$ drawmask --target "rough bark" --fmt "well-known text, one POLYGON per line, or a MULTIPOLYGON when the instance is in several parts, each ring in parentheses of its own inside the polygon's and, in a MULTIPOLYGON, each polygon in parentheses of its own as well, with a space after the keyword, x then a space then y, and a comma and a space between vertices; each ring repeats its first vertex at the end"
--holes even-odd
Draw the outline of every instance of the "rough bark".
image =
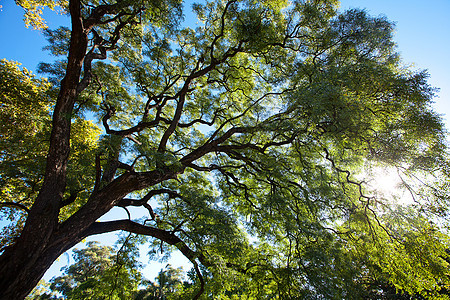
POLYGON ((71 245, 58 245, 58 247, 49 247, 49 243, 58 227, 58 216, 61 203, 66 184, 66 171, 70 147, 69 136, 70 138, 71 117, 77 94, 77 86, 79 82, 82 66, 88 43, 88 33, 83 27, 83 22, 80 12, 80 1, 70 1, 70 10, 72 22, 72 30, 66 74, 62 81, 60 90, 53 114, 52 127, 44 181, 41 190, 28 214, 27 221, 21 234, 14 245, 6 249, 0 259, 0 299, 23 299, 37 283, 55 259, 62 253, 62 249, 68 249, 71 245))
MULTIPOLYGON (((70 140, 71 120, 77 96, 89 84, 91 76, 90 72, 91 62, 94 58, 101 59, 107 58, 104 48, 100 57, 95 57, 93 50, 88 51, 89 34, 106 14, 117 14, 123 4, 120 1, 113 5, 100 5, 91 11, 90 16, 85 19, 81 16, 81 1, 71 0, 69 6, 72 24, 70 43, 65 77, 62 79, 59 93, 52 117, 52 129, 43 184, 33 206, 28 212, 27 220, 21 234, 13 245, 5 249, 0 258, 0 300, 6 299, 10 300, 23 299, 37 284, 47 270, 58 257, 88 235, 97 234, 100 227, 95 222, 131 192, 153 186, 166 180, 173 179, 195 160, 207 153, 217 150, 217 146, 232 135, 247 130, 242 128, 233 128, 218 138, 212 139, 179 161, 184 165, 172 170, 168 167, 164 166, 156 171, 137 173, 131 170, 114 179, 116 167, 109 175, 104 172, 102 180, 98 173, 98 182, 88 202, 62 224, 58 222, 59 212, 64 202, 63 196, 66 188, 67 167, 70 149, 70 140), (85 75, 81 79, 82 69, 85 75)), ((240 45, 229 50, 219 59, 214 58, 211 64, 202 69, 195 69, 187 79, 184 86, 176 96, 179 100, 175 115, 161 141, 159 151, 164 152, 168 139, 174 132, 180 121, 186 95, 192 80, 204 75, 240 51, 240 45)), ((117 230, 142 231, 170 244, 176 245, 189 259, 195 259, 195 254, 173 234, 122 222, 102 224, 102 232, 117 230)), ((126 131, 121 132, 109 130, 105 117, 104 122, 106 131, 121 136, 142 130, 146 126, 158 124, 163 118, 156 118, 154 123, 143 123, 126 131)), ((110 43, 114 43, 119 39, 120 31, 128 22, 120 22, 110 43)), ((97 173, 102 171, 97 167, 97 173)))
MULTIPOLYGON (((164 175, 157 171, 142 173, 127 173, 117 178, 104 188, 92 195, 86 204, 76 213, 66 221, 56 226, 51 226, 47 224, 37 225, 36 231, 28 230, 36 236, 21 237, 15 245, 5 250, 4 254, 0 258, 0 278, 1 282, 0 291, 0 299, 5 300, 23 299, 36 285, 47 270, 57 258, 84 238, 91 235, 123 229, 128 229, 121 223, 104 223, 99 230, 100 225, 95 225, 97 219, 106 213, 128 194, 136 189, 151 186, 174 177, 182 171, 167 171, 164 175), (39 232, 43 228, 48 232, 39 232)), ((154 228, 154 231, 163 236, 170 243, 176 243, 181 241, 174 236, 154 228)), ((54 221, 47 216, 43 215, 49 222, 54 221)), ((129 227, 132 232, 136 227, 129 227)), ((150 228, 147 233, 152 232, 150 228)))

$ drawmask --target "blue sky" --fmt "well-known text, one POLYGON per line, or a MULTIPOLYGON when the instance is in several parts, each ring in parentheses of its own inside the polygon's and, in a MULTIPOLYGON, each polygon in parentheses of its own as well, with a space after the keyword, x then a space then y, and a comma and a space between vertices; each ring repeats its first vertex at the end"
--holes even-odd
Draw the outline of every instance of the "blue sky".
MULTIPOLYGON (((450 128, 450 19, 450 0, 430 0, 426 1, 412 0, 343 0, 340 9, 357 8, 364 8, 372 15, 383 15, 396 24, 395 40, 398 44, 398 51, 402 54, 404 64, 418 70, 427 69, 430 74, 430 85, 441 89, 435 101, 434 108, 447 119, 447 128, 450 128)), ((22 9, 16 6, 13 0, 0 0, 1 9, 0 14, 0 57, 21 62, 23 66, 34 72, 39 62, 48 60, 48 56, 42 49, 46 42, 42 32, 25 28, 22 19, 22 9)), ((68 19, 64 16, 59 16, 51 12, 45 15, 48 25, 53 28, 63 23, 68 24, 68 19)), ((46 279, 50 278, 57 273, 60 268, 65 265, 67 256, 63 256, 61 260, 48 272, 46 279)), ((162 265, 147 267, 146 274, 148 278, 153 278, 162 265)), ((179 259, 175 264, 183 264, 185 261, 179 259)))
POLYGON ((403 62, 407 65, 413 65, 413 69, 427 69, 430 75, 429 81, 431 85, 440 89, 438 96, 435 100, 434 106, 437 111, 444 116, 446 120, 447 128, 450 128, 450 0, 429 0, 425 1, 415 0, 343 0, 340 7, 344 9, 353 8, 365 8, 372 16, 384 15, 390 20, 396 23, 395 41, 398 43, 398 50, 403 58, 403 62))
MULTIPOLYGON (((438 112, 445 115, 449 121, 450 119, 450 0, 360 0, 342 0, 341 9, 356 8, 363 8, 373 15, 383 15, 396 23, 396 30, 395 39, 398 44, 398 49, 402 56, 405 64, 413 64, 414 69, 427 69, 430 74, 430 83, 434 86, 440 88, 439 97, 435 99, 435 106, 438 112)), ((0 0, 1 9, 0 14, 0 57, 21 62, 27 68, 34 71, 38 63, 49 58, 41 49, 46 43, 43 33, 25 27, 22 21, 22 9, 11 0, 0 0)), ((67 17, 50 12, 45 15, 48 25, 52 27, 68 21, 67 17)))

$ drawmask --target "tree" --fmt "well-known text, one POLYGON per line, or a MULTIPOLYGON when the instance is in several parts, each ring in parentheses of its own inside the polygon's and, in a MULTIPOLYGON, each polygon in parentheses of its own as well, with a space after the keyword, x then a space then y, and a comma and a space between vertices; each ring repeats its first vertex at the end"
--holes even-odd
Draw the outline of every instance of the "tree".
MULTIPOLYGON (((3 207, 16 207, 27 213, 35 195, 45 163, 42 158, 45 154, 46 148, 43 142, 47 134, 46 130, 49 126, 50 117, 49 115, 50 97, 45 97, 50 86, 46 80, 37 80, 26 68, 21 71, 17 63, 7 61, 3 59, 0 62, 0 77, 2 84, 1 88, 0 135, 1 159, 0 163, 1 169, 1 188, 0 193, 3 207), (24 176, 29 177, 24 180, 24 176)), ((14 210, 8 211, 4 209, 2 211, 8 219, 17 221, 3 229, 0 247, 4 248, 4 243, 12 243, 12 239, 20 233, 21 224, 24 223, 26 215, 14 210)))
POLYGON ((179 299, 178 295, 183 292, 183 287, 186 282, 183 282, 183 268, 173 268, 169 263, 165 269, 161 269, 156 278, 156 282, 149 281, 146 283, 147 287, 136 292, 133 299, 137 300, 139 299, 146 300, 169 299, 179 299))
POLYGON ((68 267, 64 267, 62 276, 52 278, 50 282, 51 294, 43 293, 34 297, 42 299, 130 299, 135 292, 142 279, 142 275, 139 270, 142 267, 138 261, 139 255, 136 243, 121 239, 123 244, 119 251, 109 246, 100 246, 98 242, 88 242, 86 248, 73 250, 74 263, 68 267), (62 296, 52 296, 52 294, 60 295, 62 296))
POLYGON ((36 191, 28 202, 2 202, 1 206, 16 209, 12 214, 23 214, 24 226, 16 225, 17 239, 7 239, 0 260, 0 299, 19 299, 28 294, 56 258, 85 237, 120 230, 152 237, 155 248, 171 251, 177 249, 193 263, 196 282, 193 298, 233 294, 238 289, 249 298, 278 297, 284 299, 349 298, 367 274, 386 281, 397 289, 435 296, 449 285, 447 253, 449 242, 444 230, 448 203, 449 172, 444 128, 440 118, 429 106, 435 91, 426 82, 427 74, 402 67, 392 39, 393 24, 381 17, 374 18, 359 10, 337 13, 337 0, 292 1, 216 1, 192 5, 202 25, 196 28, 180 28, 181 4, 177 0, 155 1, 82 2, 75 0, 68 3, 58 2, 70 15, 72 27, 47 31, 52 54, 66 56, 62 61, 42 65, 41 70, 49 73, 57 94, 51 109, 52 123, 41 181, 31 172, 16 178, 23 182, 40 182, 35 190, 23 183, 21 190, 36 191), (409 225, 388 226, 392 207, 370 190, 364 169, 387 164, 396 168, 415 201, 412 211, 398 213, 399 218, 419 220, 409 225), (102 124, 104 132, 96 140, 95 150, 90 146, 77 149, 70 136, 77 123, 87 124, 92 117, 102 124), (148 215, 147 221, 120 220, 96 221, 113 208, 141 207, 148 215), (418 272, 405 273, 416 265, 418 272), (419 255, 421 249, 427 249, 427 255, 419 255), (250 243, 248 234, 257 241, 250 243))
MULTIPOLYGON (((48 147, 48 140, 50 135, 51 119, 49 108, 53 105, 52 97, 54 92, 51 88, 51 84, 46 79, 38 79, 26 69, 20 70, 18 63, 0 60, 0 68, 2 85, 1 90, 1 137, 0 147, 1 151, 1 189, 2 207, 19 208, 22 212, 11 209, 2 211, 11 223, 3 229, 0 244, 1 249, 13 242, 20 232, 29 209, 41 186, 45 169, 45 154, 48 147)), ((72 171, 68 179, 70 183, 70 194, 86 198, 86 193, 82 187, 94 178, 86 175, 92 166, 90 160, 94 160, 97 147, 97 139, 101 131, 93 122, 74 117, 70 139, 72 146, 72 153, 68 164, 72 171)), ((61 217, 65 216, 63 212, 71 208, 66 207, 62 211, 61 217)))
POLYGON ((129 299, 138 286, 140 282, 142 275, 139 271, 139 263, 136 259, 136 249, 129 249, 125 251, 117 253, 111 247, 99 246, 95 243, 89 242, 86 249, 74 250, 74 255, 75 263, 64 270, 65 275, 55 278, 51 281, 53 289, 61 293, 69 299, 129 299))

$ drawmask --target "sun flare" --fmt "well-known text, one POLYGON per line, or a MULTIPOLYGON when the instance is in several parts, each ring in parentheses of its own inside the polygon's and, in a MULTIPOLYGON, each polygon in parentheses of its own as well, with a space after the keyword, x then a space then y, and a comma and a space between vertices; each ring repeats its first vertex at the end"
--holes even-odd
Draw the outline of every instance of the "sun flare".
POLYGON ((377 198, 383 199, 389 202, 404 205, 410 204, 412 200, 410 195, 403 184, 401 176, 398 172, 396 168, 392 167, 383 167, 373 166, 368 172, 368 178, 369 176, 368 184, 369 188, 374 194, 377 198))

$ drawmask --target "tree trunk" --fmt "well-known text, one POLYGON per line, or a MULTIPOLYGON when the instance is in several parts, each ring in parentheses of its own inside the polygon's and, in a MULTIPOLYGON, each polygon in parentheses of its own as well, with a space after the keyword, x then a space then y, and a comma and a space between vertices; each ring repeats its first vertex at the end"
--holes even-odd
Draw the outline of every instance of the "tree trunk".
MULTIPOLYGON (((0 300, 15 300, 24 299, 38 283, 47 270, 60 255, 80 241, 78 239, 64 244, 60 244, 51 248, 45 248, 40 252, 34 252, 30 253, 28 249, 18 247, 17 244, 7 249, 0 258, 0 270, 1 276, 0 291, 0 300)), ((29 241, 30 244, 39 243, 38 237, 36 239, 29 241)))
POLYGON ((46 271, 58 257, 87 236, 117 230, 122 228, 112 228, 115 223, 111 223, 111 229, 104 228, 100 231, 91 229, 98 219, 106 213, 128 194, 136 190, 152 186, 168 179, 175 178, 177 174, 182 173, 184 169, 168 171, 162 174, 159 170, 141 173, 126 173, 115 179, 109 184, 99 191, 95 192, 84 206, 64 222, 51 227, 52 231, 48 234, 41 232, 42 228, 48 230, 49 226, 45 222, 37 223, 35 228, 28 228, 26 237, 23 233, 17 242, 5 251, 0 258, 0 300, 10 300, 23 299, 35 287, 46 271))
MULTIPOLYGON (((109 183, 100 190, 95 189, 87 203, 62 224, 58 222, 59 214, 66 186, 67 168, 70 149, 70 136, 72 113, 78 95, 89 83, 89 72, 85 67, 83 80, 80 80, 83 63, 89 64, 93 57, 87 58, 88 38, 89 33, 95 25, 100 23, 101 19, 104 15, 117 12, 120 8, 120 1, 113 5, 100 5, 96 8, 91 10, 91 15, 85 19, 81 16, 81 0, 69 0, 69 7, 72 25, 66 73, 62 80, 60 89, 53 113, 52 126, 46 167, 43 184, 35 201, 28 214, 24 228, 14 244, 6 249, 0 257, 0 300, 8 300, 23 299, 35 287, 46 271, 59 256, 90 234, 88 229, 95 223, 97 219, 106 213, 124 197, 133 191, 149 187, 168 179, 173 178, 184 170, 153 171, 141 173, 129 172, 124 174, 113 180, 113 174, 109 183)), ((120 23, 115 30, 119 30, 127 23, 120 23)))
POLYGON ((42 187, 28 215, 27 220, 19 238, 14 245, 5 250, 0 259, 0 299, 23 299, 38 282, 45 272, 58 257, 58 256, 75 243, 63 243, 57 246, 49 247, 52 237, 58 228, 58 217, 66 184, 67 165, 70 149, 70 138, 71 118, 77 95, 77 90, 84 58, 86 54, 88 40, 87 31, 83 29, 83 22, 80 12, 80 0, 71 0, 69 6, 72 22, 72 29, 70 42, 68 62, 65 76, 62 81, 56 104, 53 113, 52 126, 44 180, 42 187))

